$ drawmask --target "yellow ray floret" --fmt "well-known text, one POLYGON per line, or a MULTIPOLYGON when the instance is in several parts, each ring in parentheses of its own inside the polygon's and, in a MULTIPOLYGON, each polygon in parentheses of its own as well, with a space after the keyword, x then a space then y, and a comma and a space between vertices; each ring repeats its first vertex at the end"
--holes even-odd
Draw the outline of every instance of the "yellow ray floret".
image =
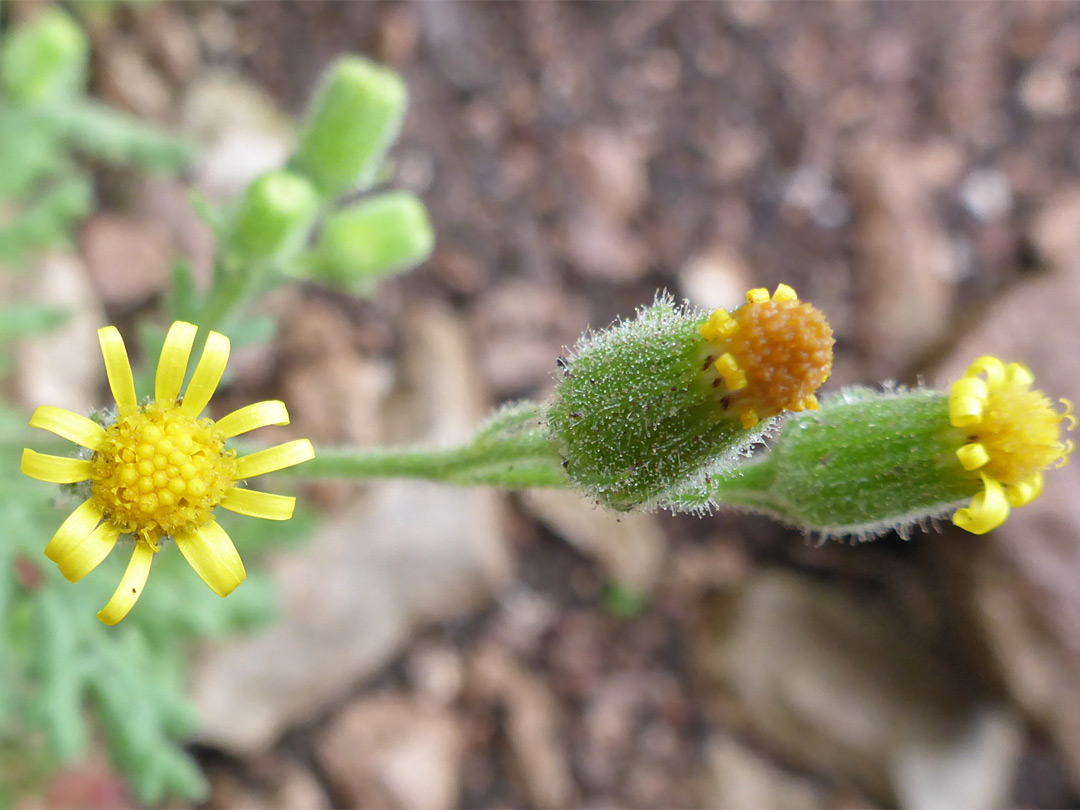
POLYGON ((771 296, 766 288, 751 289, 746 295, 747 304, 732 312, 717 309, 699 329, 709 347, 709 362, 722 383, 721 402, 735 413, 746 429, 784 410, 817 409, 816 391, 831 372, 833 337, 831 329, 820 311, 799 299, 792 287, 781 284, 771 296))
POLYGON ((71 582, 82 578, 106 558, 122 535, 133 537, 136 547, 117 590, 97 618, 112 625, 127 615, 141 593, 163 538, 172 538, 199 576, 218 594, 225 597, 245 579, 244 567, 229 537, 212 516, 217 507, 274 521, 291 518, 296 499, 243 488, 243 480, 301 463, 315 456, 309 440, 296 440, 239 458, 224 444, 227 439, 264 426, 289 424, 285 404, 275 401, 255 403, 231 413, 218 422, 200 416, 218 386, 228 359, 231 345, 225 336, 211 331, 185 395, 180 394, 197 331, 193 324, 176 322, 166 336, 156 374, 154 400, 141 405, 137 402, 131 369, 121 334, 112 326, 98 331, 110 387, 118 406, 115 420, 106 426, 58 407, 40 406, 29 423, 77 443, 93 454, 88 458, 64 458, 23 450, 22 471, 32 477, 55 483, 88 483, 89 497, 67 517, 45 549, 45 554, 71 582))
POLYGON ((1034 377, 1028 369, 1017 363, 1005 364, 994 356, 982 356, 950 387, 949 404, 950 420, 953 426, 966 429, 967 441, 955 452, 964 470, 978 474, 984 488, 967 507, 957 511, 952 519, 955 524, 976 534, 983 534, 1005 522, 1011 508, 1025 505, 1042 493, 1044 469, 1065 463, 1074 446, 1071 440, 1062 440, 1062 423, 1070 430, 1076 425, 1069 402, 1063 399, 1064 411, 1060 413, 1042 392, 1032 388, 1034 377))

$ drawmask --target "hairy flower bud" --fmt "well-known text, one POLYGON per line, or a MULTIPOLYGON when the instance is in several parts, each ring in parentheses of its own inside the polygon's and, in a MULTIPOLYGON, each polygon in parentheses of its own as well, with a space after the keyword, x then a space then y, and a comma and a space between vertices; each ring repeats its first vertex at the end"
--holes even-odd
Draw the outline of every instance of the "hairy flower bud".
POLYGON ((730 313, 720 309, 710 315, 681 309, 664 296, 633 319, 583 339, 574 357, 565 363, 565 373, 546 417, 551 439, 562 456, 569 479, 591 497, 617 510, 670 505, 672 492, 706 488, 710 477, 726 469, 771 427, 770 418, 785 410, 816 409, 814 393, 831 371, 833 335, 821 312, 797 299, 792 289, 782 284, 772 298, 764 288, 749 291, 746 304, 730 313))
MULTIPOLYGON (((787 421, 769 451, 732 474, 712 482, 711 493, 716 503, 759 510, 820 536, 867 539, 892 529, 905 532, 911 525, 949 516, 958 527, 981 535, 1004 523, 1012 508, 1023 506, 1041 494, 1044 470, 1063 464, 1074 447, 1061 433, 1077 424, 1067 400, 1060 412, 1042 392, 1031 387, 1033 379, 1028 369, 987 356, 979 358, 947 393, 928 389, 876 391, 854 387, 824 400, 818 413, 796 416, 787 421)), ((693 496, 679 505, 692 506, 693 496)))

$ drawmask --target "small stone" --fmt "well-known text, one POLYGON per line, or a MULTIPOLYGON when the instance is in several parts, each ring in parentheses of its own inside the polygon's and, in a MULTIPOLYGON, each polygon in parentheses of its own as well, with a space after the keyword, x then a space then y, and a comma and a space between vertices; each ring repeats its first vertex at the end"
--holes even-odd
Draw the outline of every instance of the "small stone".
POLYGON ((570 491, 536 489, 521 493, 522 504, 532 514, 581 552, 597 560, 611 581, 640 595, 649 594, 662 570, 666 551, 666 542, 656 514, 615 514, 605 511, 570 491))
POLYGON ((442 644, 422 644, 413 649, 406 661, 406 667, 411 681, 418 693, 441 705, 448 705, 460 696, 463 680, 463 668, 461 658, 457 651, 451 646, 442 644))
POLYGON ((1066 70, 1052 62, 1034 64, 1021 78, 1018 90, 1020 102, 1029 113, 1039 118, 1057 118, 1067 115, 1073 107, 1071 79, 1066 70))
POLYGON ((949 323, 956 270, 954 253, 934 211, 927 186, 917 172, 911 170, 912 154, 899 144, 867 141, 850 150, 845 163, 851 194, 856 243, 864 269, 861 275, 856 330, 868 359, 866 373, 875 378, 898 377, 942 338, 949 323))
POLYGON ((526 671, 502 650, 493 646, 482 646, 475 655, 470 670, 470 681, 478 696, 504 706, 507 714, 507 732, 510 748, 531 804, 538 807, 568 807, 573 801, 573 783, 566 751, 566 741, 561 735, 561 719, 558 705, 546 684, 526 671))
POLYGON ((168 283, 175 250, 169 235, 161 225, 156 222, 122 215, 96 214, 86 222, 81 235, 81 248, 86 258, 89 272, 103 299, 108 304, 126 307, 138 305, 164 290, 168 283))
POLYGON ((198 186, 213 200, 232 200, 239 196, 250 182, 261 173, 284 165, 293 149, 295 125, 276 105, 273 99, 259 87, 228 73, 206 73, 189 89, 182 102, 180 118, 183 130, 204 144, 196 174, 198 186))
POLYGON ((1012 206, 1012 194, 1008 178, 1000 170, 992 168, 981 168, 973 171, 964 179, 960 189, 960 198, 965 207, 974 217, 985 222, 991 222, 1003 219, 1009 214, 1012 206))
POLYGON ((328 779, 349 808, 401 808, 405 810, 442 810, 458 806, 459 776, 463 745, 460 721, 450 710, 416 703, 402 694, 381 694, 357 700, 339 714, 316 742, 317 757, 328 779))
POLYGON ((175 107, 173 93, 168 84, 152 64, 136 42, 121 36, 114 36, 106 49, 102 50, 101 75, 104 97, 119 106, 132 111, 142 117, 160 120, 167 120, 175 107))
POLYGON ((648 253, 643 242, 627 226, 584 208, 565 225, 565 240, 567 259, 578 273, 584 276, 608 282, 627 283, 641 279, 648 269, 648 253))
POLYGON ((197 38, 189 22, 176 7, 165 4, 151 4, 139 8, 136 17, 136 25, 140 36, 149 50, 174 82, 182 85, 192 80, 202 65, 197 38))
POLYGON ((831 807, 828 797, 818 784, 808 779, 783 770, 755 751, 726 735, 715 734, 705 743, 704 768, 701 805, 719 810, 743 810, 747 808, 772 808, 776 810, 795 810, 831 807))
POLYGON ((738 589, 716 597, 708 609, 706 637, 698 643, 702 663, 715 687, 712 705, 725 722, 748 728, 774 750, 803 767, 851 780, 873 799, 913 808, 1002 806, 1007 799, 1023 741, 1023 729, 1009 711, 978 690, 962 670, 957 669, 886 599, 851 593, 838 582, 816 583, 790 573, 766 570, 738 589))
POLYGON ((1076 227, 1080 219, 1080 186, 1070 186, 1063 189, 1051 197, 1033 217, 1031 228, 1031 238, 1037 251, 1048 265, 1061 271, 1074 272, 1080 265, 1080 228, 1076 227))
POLYGON ((107 321, 99 296, 85 266, 76 256, 55 254, 39 261, 34 273, 18 284, 15 300, 22 296, 39 304, 55 307, 68 312, 70 316, 62 326, 46 334, 20 340, 16 349, 16 388, 25 406, 32 409, 44 402, 85 414, 101 406, 99 390, 105 375, 96 330, 107 321))

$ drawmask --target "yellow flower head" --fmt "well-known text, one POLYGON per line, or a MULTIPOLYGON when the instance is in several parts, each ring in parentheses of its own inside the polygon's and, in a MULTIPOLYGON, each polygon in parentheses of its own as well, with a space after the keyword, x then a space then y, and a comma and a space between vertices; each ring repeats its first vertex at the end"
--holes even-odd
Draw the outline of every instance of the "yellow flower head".
POLYGON ((706 366, 719 374, 715 386, 723 384, 728 392, 721 400, 725 408, 733 409, 747 430, 762 420, 783 411, 817 410, 818 404, 815 393, 831 372, 833 339, 832 331, 822 313, 811 305, 800 301, 792 287, 780 284, 772 296, 763 287, 747 292, 747 304, 730 313, 722 309, 715 310, 699 331, 711 347, 706 366))
POLYGON ((109 383, 117 405, 115 421, 105 425, 55 406, 39 406, 29 424, 50 431, 89 450, 76 458, 51 456, 24 449, 21 466, 23 474, 52 483, 88 483, 88 497, 62 524, 43 552, 70 582, 78 581, 103 561, 123 534, 134 538, 135 549, 119 587, 97 618, 112 625, 128 614, 144 587, 153 557, 163 538, 171 537, 196 572, 219 596, 228 596, 246 577, 244 566, 228 535, 212 517, 217 506, 239 513, 272 520, 290 519, 296 499, 242 488, 243 480, 307 461, 315 455, 309 440, 295 440, 240 458, 225 446, 225 440, 262 426, 289 424, 284 403, 266 400, 237 410, 218 421, 200 417, 222 377, 230 351, 229 339, 212 331, 184 396, 179 396, 198 327, 190 323, 175 322, 167 334, 156 373, 155 400, 139 405, 123 338, 114 326, 98 330, 109 383))
POLYGON ((1060 413, 1042 392, 1031 388, 1034 379, 1029 370, 1017 363, 1005 365, 996 357, 982 356, 950 388, 949 409, 951 425, 967 430, 967 442, 956 451, 963 469, 979 476, 984 488, 967 507, 957 510, 952 519, 956 525, 975 534, 984 534, 1007 520, 1011 507, 1019 507, 1037 498, 1043 487, 1043 471, 1050 467, 1063 465, 1075 446, 1071 440, 1062 441, 1062 422, 1071 430, 1076 424, 1069 401, 1062 399, 1064 411, 1060 413))

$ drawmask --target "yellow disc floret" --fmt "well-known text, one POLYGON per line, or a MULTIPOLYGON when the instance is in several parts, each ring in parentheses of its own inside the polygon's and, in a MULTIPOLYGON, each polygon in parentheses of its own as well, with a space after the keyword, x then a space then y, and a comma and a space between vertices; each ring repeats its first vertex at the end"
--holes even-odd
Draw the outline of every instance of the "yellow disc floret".
POLYGON ((176 406, 151 403, 135 411, 120 415, 116 423, 107 428, 105 440, 92 459, 91 497, 99 505, 104 516, 115 524, 122 533, 135 535, 155 546, 161 537, 183 531, 190 531, 207 523, 238 477, 235 451, 225 449, 225 435, 210 419, 195 419, 176 406))
POLYGON ((1061 400, 1065 410, 1059 411, 1041 391, 1031 388, 1034 378, 1026 368, 1016 363, 1006 365, 994 356, 979 357, 950 389, 949 408, 951 425, 967 430, 967 442, 955 452, 963 469, 979 476, 985 490, 953 515, 953 523, 976 534, 983 534, 1002 524, 1008 516, 1011 507, 1019 507, 1035 499, 1043 489, 1043 470, 1063 464, 1074 447, 1072 440, 1062 440, 1063 422, 1071 430, 1076 424, 1069 401, 1061 400))
POLYGON ((817 408, 816 391, 830 375, 832 360, 833 334, 823 314, 811 305, 800 301, 792 288, 782 283, 771 297, 764 287, 747 292, 747 304, 730 313, 720 309, 714 312, 699 331, 712 348, 721 349, 711 362, 726 390, 721 400, 725 407, 732 408, 747 429, 761 420, 785 410, 797 411, 817 408))

